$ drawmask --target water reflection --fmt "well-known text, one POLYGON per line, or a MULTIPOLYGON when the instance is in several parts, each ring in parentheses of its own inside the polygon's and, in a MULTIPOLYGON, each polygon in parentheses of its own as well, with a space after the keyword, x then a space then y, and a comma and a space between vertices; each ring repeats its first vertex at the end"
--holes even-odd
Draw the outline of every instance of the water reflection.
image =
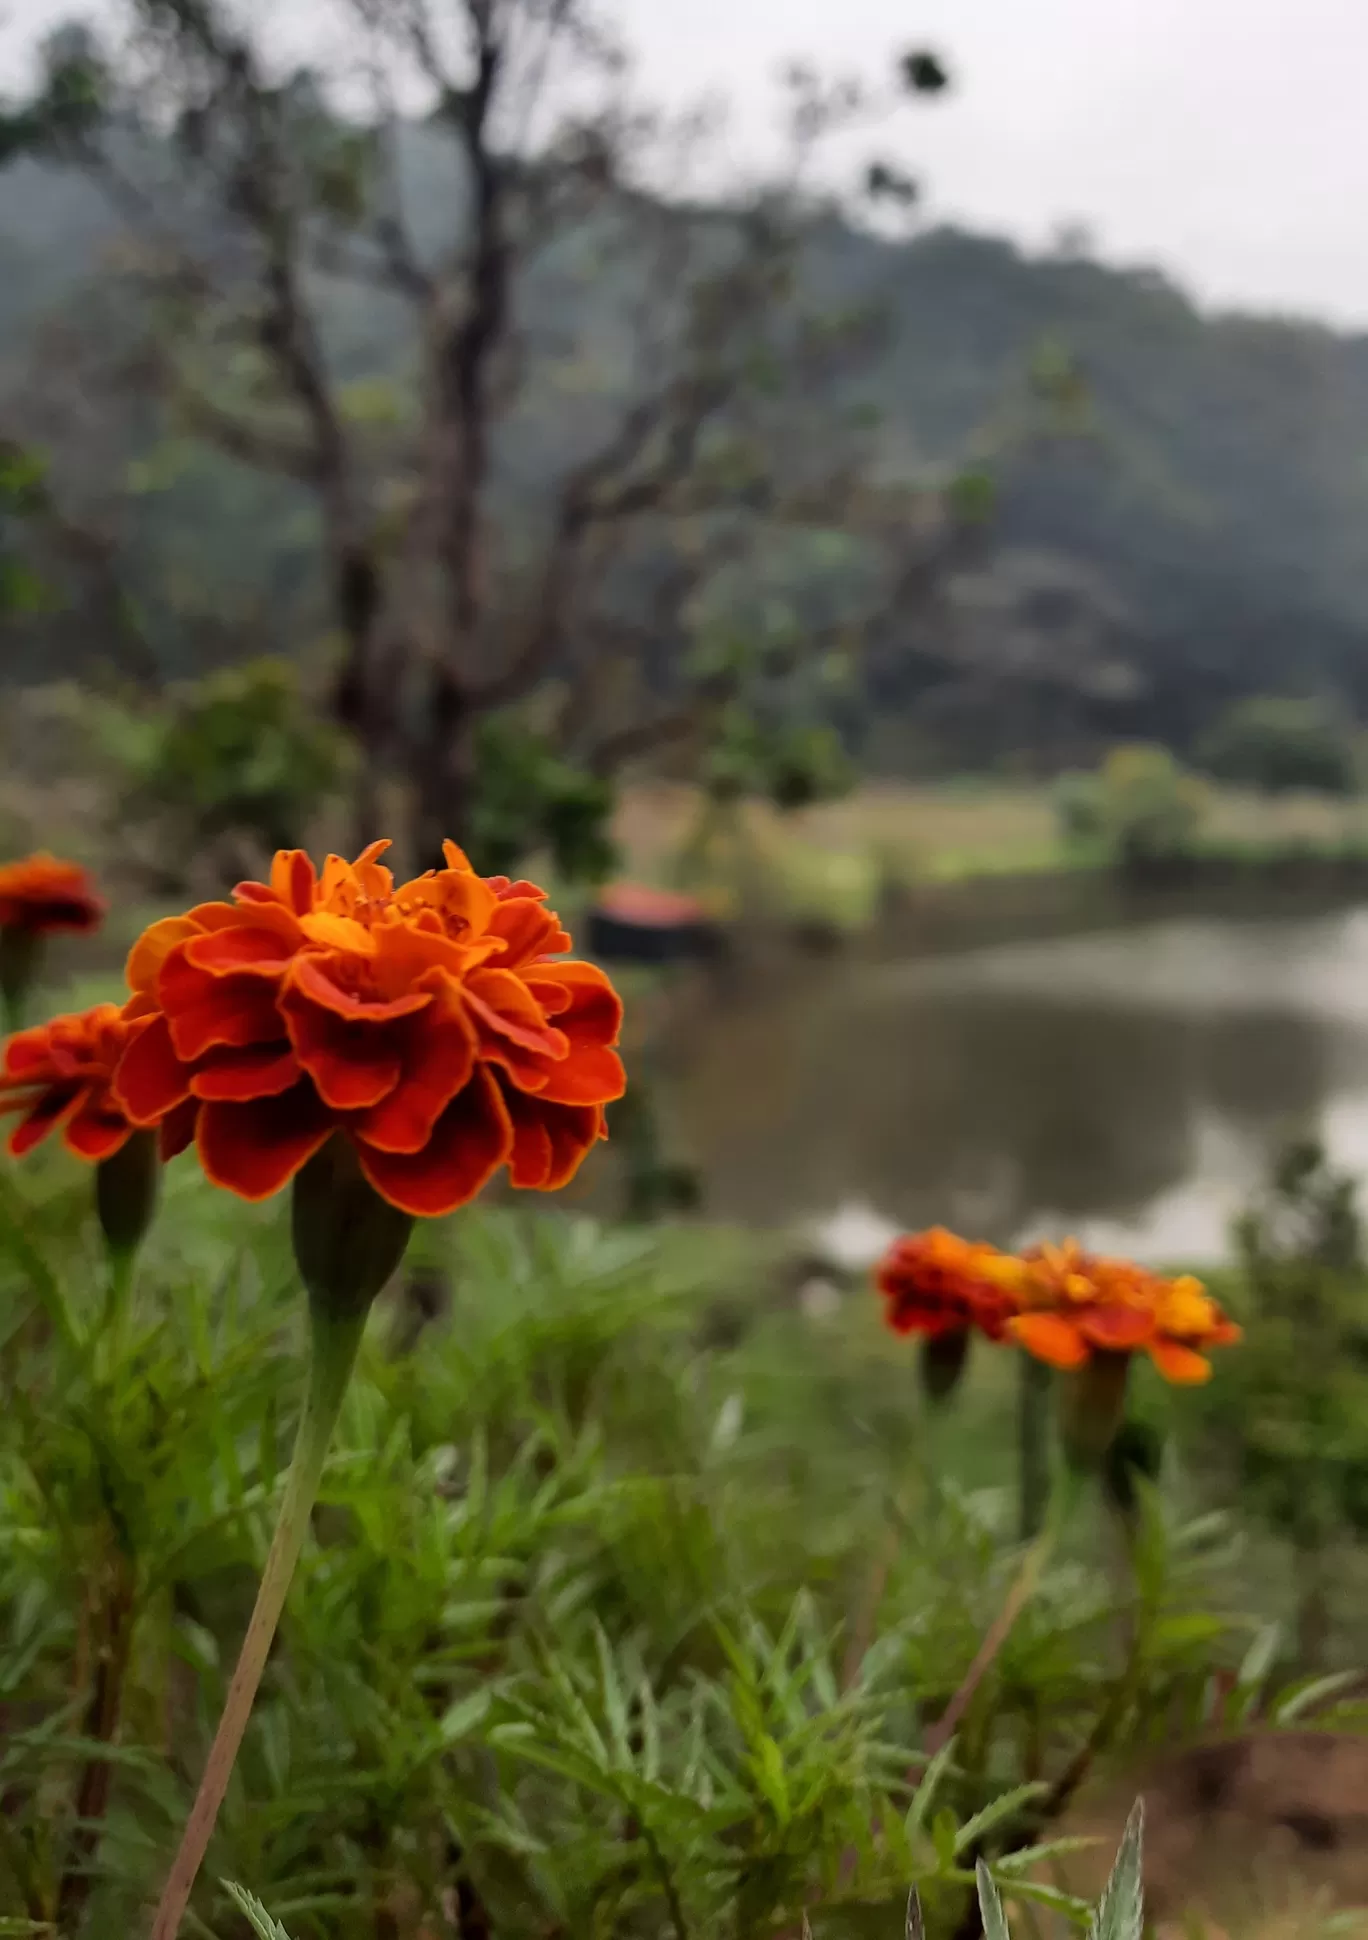
POLYGON ((1316 1128, 1345 1162, 1368 1161, 1368 914, 1271 923, 1190 922, 889 967, 836 961, 723 1004, 689 1040, 665 1096, 677 1141, 703 1166, 709 1209, 716 1217, 776 1225, 858 1203, 903 1225, 942 1218, 1003 1236, 1063 1227, 1155 1255, 1210 1257, 1220 1252, 1229 1215, 1283 1138, 1316 1128))

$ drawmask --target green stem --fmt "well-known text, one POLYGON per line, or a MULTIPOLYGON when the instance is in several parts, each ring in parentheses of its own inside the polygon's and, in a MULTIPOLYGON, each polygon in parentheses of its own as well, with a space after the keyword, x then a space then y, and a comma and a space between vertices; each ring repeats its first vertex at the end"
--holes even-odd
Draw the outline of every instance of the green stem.
POLYGON ((934 1752, 950 1739, 957 1730, 979 1686, 1000 1651, 1020 1614, 1037 1588, 1056 1543, 1077 1501, 1083 1478, 1075 1471, 1062 1465, 1057 1469, 1045 1524, 1027 1550, 998 1615, 988 1629, 966 1673, 946 1709, 927 1734, 927 1749, 934 1752))
POLYGON ((100 1332, 99 1343, 104 1349, 111 1372, 115 1377, 123 1362, 132 1304, 132 1294, 137 1255, 132 1251, 115 1252, 111 1249, 108 1254, 109 1270, 103 1325, 100 1332))
POLYGON ((338 1320, 321 1312, 319 1301, 310 1301, 311 1361, 308 1392, 276 1527, 253 1611, 194 1804, 153 1922, 151 1940, 175 1940, 220 1810, 310 1521, 327 1454, 365 1326, 365 1313, 338 1320))
POLYGON ((1048 1365, 1027 1354, 1019 1356, 1018 1381, 1019 1537, 1024 1542, 1034 1539, 1043 1527, 1049 1501, 1049 1406, 1053 1373, 1048 1365))
POLYGON ((39 934, 18 926, 0 927, 0 1019, 3 1023, 5 1035, 11 1035, 23 1028, 27 996, 36 978, 42 951, 42 940, 39 934))

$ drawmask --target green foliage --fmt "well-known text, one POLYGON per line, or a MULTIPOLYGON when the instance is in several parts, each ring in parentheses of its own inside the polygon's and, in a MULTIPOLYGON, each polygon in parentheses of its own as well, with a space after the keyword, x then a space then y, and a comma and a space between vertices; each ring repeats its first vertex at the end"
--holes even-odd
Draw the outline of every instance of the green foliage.
MULTIPOLYGON (((1142 1803, 1137 1801, 1100 1902, 1088 1921, 1089 1940, 1138 1940, 1143 1928, 1142 1803)), ((980 1858, 975 1865, 975 1881, 984 1940, 1012 1940, 1001 1894, 988 1866, 980 1858)), ((284 1930, 250 1894, 232 1884, 227 1889, 260 1940, 291 1940, 284 1930)), ((904 1926, 905 1940, 922 1940, 925 1924, 915 1886, 909 1897, 904 1926)), ((805 1912, 803 1919, 804 1940, 810 1940, 810 1926, 805 1912)), ((683 1932, 681 1907, 675 1929, 677 1935, 683 1932)))
POLYGON ((1317 1594, 1314 1561, 1340 1532, 1368 1530, 1368 1292, 1354 1179, 1331 1166, 1317 1144, 1295 1144, 1280 1159, 1265 1191, 1239 1220, 1234 1233, 1239 1271, 1234 1294, 1248 1336, 1203 1404, 1221 1456, 1234 1467, 1242 1495, 1254 1510, 1304 1555, 1303 1588, 1317 1594))
POLYGON ((81 145, 104 119, 110 77, 96 40, 84 26, 72 23, 49 35, 39 49, 41 73, 38 89, 31 100, 18 110, 0 108, 0 167, 24 155, 51 154, 64 157, 81 150, 81 145))
POLYGON ((853 770, 837 733, 826 724, 800 721, 770 722, 740 701, 726 708, 705 764, 704 788, 715 801, 732 801, 756 795, 790 811, 844 795, 853 783, 853 770))
POLYGON ((285 1930, 252 1895, 236 1884, 229 1882, 226 1887, 229 1897, 246 1918, 257 1940, 291 1940, 285 1930))
POLYGON ((1220 719, 1202 745, 1200 756, 1203 767, 1219 780, 1272 793, 1304 790, 1338 796, 1351 795, 1358 785, 1352 724, 1322 701, 1272 696, 1252 696, 1234 703, 1220 719))
POLYGON ((106 749, 126 772, 125 816, 156 823, 167 855, 187 863, 224 836, 246 837, 267 855, 293 845, 345 774, 346 750, 339 736, 310 706, 295 670, 286 662, 264 659, 211 675, 182 689, 151 715, 129 717, 108 711, 102 718, 106 749))
POLYGON ((1136 745, 1114 748, 1095 775, 1068 774, 1056 785, 1055 804, 1063 840, 1072 846, 1093 849, 1127 871, 1141 871, 1171 863, 1191 853, 1207 803, 1201 783, 1186 773, 1169 750, 1156 746, 1136 745))
MULTIPOLYGON (((478 1211, 418 1235, 411 1272, 446 1289, 442 1321, 405 1286, 382 1302, 346 1408, 314 1526, 195 1905, 211 1932, 230 1931, 230 1911, 301 1940, 372 1940, 382 1913, 415 1928, 457 1896, 467 1917, 515 1940, 558 1929, 622 1938, 778 1935, 808 1907, 828 1935, 862 1907, 890 1920, 914 1883, 934 1935, 958 1923, 981 1856, 1005 1896, 1082 1916, 1080 1903, 1038 1881, 1046 1781, 1089 1743, 1142 1741, 1196 1715, 1227 1627, 1206 1609, 1210 1547, 1148 1511, 1136 1543, 1139 1608, 1088 1555, 1062 1558, 975 1697, 960 1740, 926 1761, 920 1732, 958 1683, 1016 1565, 1002 1534, 1008 1491, 963 1493, 922 1460, 908 1408, 910 1374, 862 1314, 840 1352, 815 1353, 804 1323, 758 1310, 718 1346, 710 1306, 754 1287, 755 1261, 699 1255, 682 1240, 478 1211), (896 1503, 901 1538, 869 1650, 848 1667, 846 1633, 896 1503), (270 1914, 212 1882, 247 1879, 270 1914)), ((106 1330, 87 1186, 53 1161, 27 1206, 0 1180, 0 1695, 9 1721, 1 1755, 0 1916, 61 1921, 67 1940, 130 1931, 160 1876, 202 1760, 260 1568, 300 1398, 303 1326, 282 1217, 248 1211, 174 1170, 126 1328, 106 1330)), ((985 1393, 963 1446, 979 1448, 1001 1401, 985 1393)))
POLYGON ((47 507, 46 468, 37 455, 7 439, 0 439, 0 616, 8 613, 29 614, 42 611, 48 603, 48 591, 39 577, 15 551, 20 523, 35 517, 47 507))
POLYGON ((520 864, 535 852, 549 855, 558 877, 565 882, 598 882, 611 873, 617 857, 609 829, 617 793, 611 780, 594 774, 559 754, 549 739, 510 714, 499 713, 482 720, 476 734, 476 775, 462 842, 478 868, 487 873, 516 873, 520 864))

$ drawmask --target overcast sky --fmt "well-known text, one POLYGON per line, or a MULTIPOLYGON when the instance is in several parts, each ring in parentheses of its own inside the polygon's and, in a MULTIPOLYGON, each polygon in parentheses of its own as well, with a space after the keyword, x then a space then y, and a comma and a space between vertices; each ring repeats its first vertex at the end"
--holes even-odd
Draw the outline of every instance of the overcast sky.
MULTIPOLYGON (((955 96, 902 117, 895 152, 925 184, 927 214, 1041 244, 1063 220, 1086 223, 1107 260, 1160 264, 1209 303, 1297 312, 1368 329, 1368 0, 615 0, 640 55, 644 81, 655 95, 681 101, 711 90, 732 100, 731 147, 742 163, 763 151, 777 65, 794 54, 872 75, 897 48, 927 43, 941 52, 956 76, 955 96)), ((21 42, 54 17, 95 9, 96 0, 0 0, 0 75, 13 76, 21 42)), ((275 0, 280 10, 307 8, 311 0, 275 0)))

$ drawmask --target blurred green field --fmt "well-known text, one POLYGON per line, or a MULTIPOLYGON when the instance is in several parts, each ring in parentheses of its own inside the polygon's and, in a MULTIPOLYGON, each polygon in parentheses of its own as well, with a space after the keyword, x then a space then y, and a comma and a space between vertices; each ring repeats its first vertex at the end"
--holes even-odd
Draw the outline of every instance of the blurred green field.
MULTIPOLYGON (((705 839, 705 806, 696 791, 671 785, 640 786, 625 792, 614 828, 626 875, 659 882, 684 879, 725 906, 759 897, 794 915, 828 916, 841 927, 857 928, 872 920, 887 888, 981 876, 1070 871, 1103 867, 1097 858, 1070 848, 1061 834, 1051 789, 1043 785, 1024 787, 971 778, 932 786, 869 782, 842 799, 782 815, 766 803, 748 802, 730 810, 705 839)), ((1262 859, 1368 854, 1368 802, 1305 794, 1273 796, 1212 787, 1201 831, 1201 853, 1262 859)))

